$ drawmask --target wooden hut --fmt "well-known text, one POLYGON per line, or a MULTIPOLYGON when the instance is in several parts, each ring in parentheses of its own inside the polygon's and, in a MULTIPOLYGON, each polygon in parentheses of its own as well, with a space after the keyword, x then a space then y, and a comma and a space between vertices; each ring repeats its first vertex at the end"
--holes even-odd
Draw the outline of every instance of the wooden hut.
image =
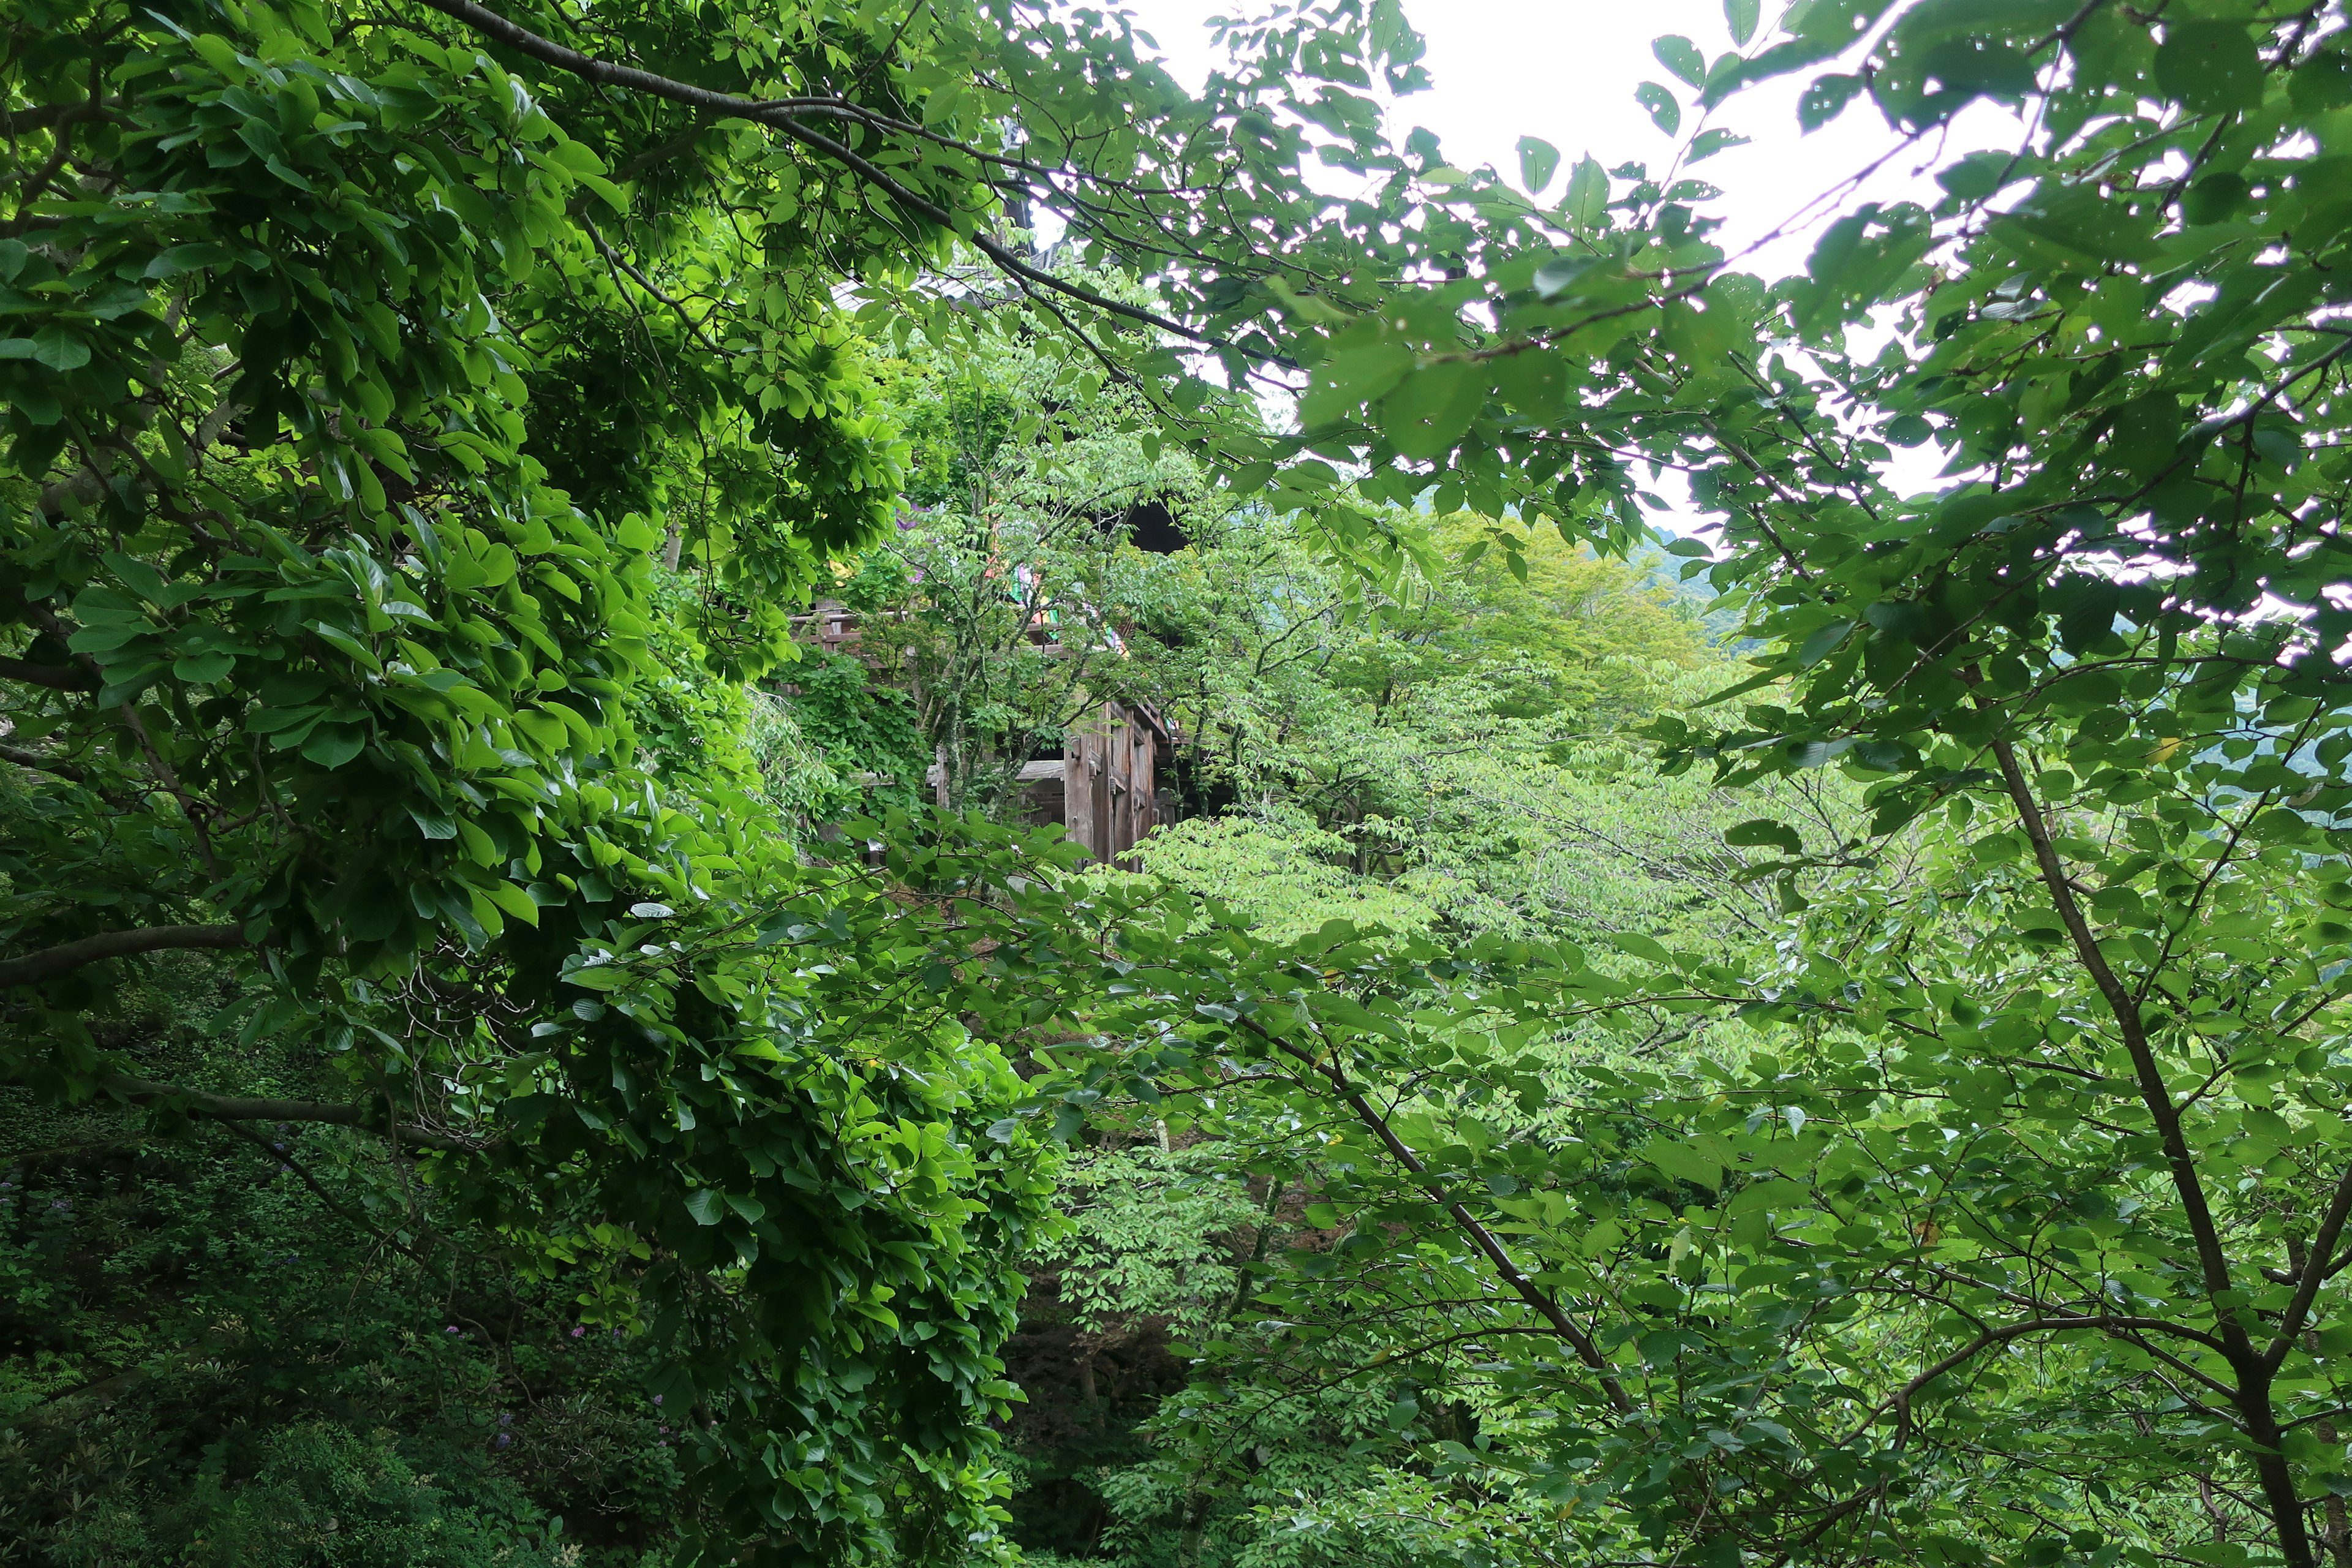
MULTIPOLYGON (((1178 820, 1178 797, 1171 782, 1177 736, 1163 718, 1147 705, 1105 701, 1066 729, 1062 756, 1031 760, 1018 774, 1022 818, 1035 825, 1056 824, 1095 860, 1111 863, 1159 826, 1178 820)), ((862 658, 859 616, 831 600, 820 600, 811 614, 793 618, 795 637, 827 653, 845 653, 862 658)), ((927 780, 940 805, 946 805, 945 767, 934 764, 927 780)))

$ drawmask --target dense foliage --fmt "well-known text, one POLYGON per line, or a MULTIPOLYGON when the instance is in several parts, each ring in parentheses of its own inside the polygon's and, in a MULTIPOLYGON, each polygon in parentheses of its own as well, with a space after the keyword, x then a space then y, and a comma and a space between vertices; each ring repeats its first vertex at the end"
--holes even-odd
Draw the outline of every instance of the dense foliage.
POLYGON ((1234 22, 1232 65, 1188 96, 1112 15, 977 0, 894 10, 410 6, 16 1, 1 48, 0 1079, 5 1079, 4 1528, 47 1562, 838 1561, 1055 1553, 1135 1562, 1959 1563, 2352 1563, 2345 1441, 2347 910, 2343 253, 2352 210, 2352 36, 2337 5, 1829 0, 1725 5, 1728 50, 1666 37, 1640 99, 1683 145, 1664 174, 1523 143, 1520 185, 1381 136, 1381 100, 1417 86, 1419 43, 1388 0, 1234 22), (1943 191, 1935 206, 1831 197, 1806 273, 1768 283, 1722 254, 1700 178, 1752 84, 1801 72, 1803 123, 1874 110, 1943 191), (984 819, 873 816, 937 759, 957 804, 1008 814, 1014 767, 1109 696, 1173 716, 1193 821, 1106 871, 984 819), (845 592, 877 627, 872 655, 793 666, 793 613, 845 592), (1672 468, 1710 521, 1658 581, 1645 487, 1672 468), (1147 560, 1120 536, 1150 503, 1189 545, 1147 560), (1895 450, 1941 455, 1937 489, 1898 489, 1895 450))
MULTIPOLYGON (((1948 162, 1939 209, 1863 207, 1826 228, 1808 276, 1768 290, 1727 272, 1683 192, 1636 183, 1617 216, 1560 209, 1562 239, 1329 331, 1302 440, 1427 485, 1429 460, 1486 506, 1574 461, 1580 482, 1548 491, 1563 521, 1624 502, 1628 456, 1683 468, 1723 542, 1681 544, 1765 646, 1747 689, 1785 692, 1727 723, 1674 719, 1658 733, 1728 784, 1833 765, 1856 785, 1867 826, 1824 835, 1771 814, 1726 837, 1780 855, 1798 921, 1774 948, 1727 955, 1615 932, 1621 954, 1364 945, 1341 930, 1293 959, 1237 944, 1213 983, 1196 952, 1139 941, 1163 1003, 1202 1020, 1181 1049, 1143 1021, 1128 1067, 1311 1196, 1338 1245, 1289 1250, 1260 1343, 1187 1401, 1206 1466, 1269 1391, 1386 1383, 1437 1549, 1571 1558, 2200 1557, 2345 1553, 2337 1279, 2352 1189, 2343 1159, 2340 679, 2340 329, 2331 289, 2346 73, 2329 12, 2141 19, 2112 7, 1911 8, 1816 5, 1790 14, 1784 40, 1711 64, 1679 39, 1659 50, 1710 108, 1748 81, 1862 50, 1808 90, 1804 113, 1823 118, 1862 94, 1922 140, 1979 96, 2029 105, 2021 142, 1948 162), (1604 1046, 1717 1015, 1766 1036, 1683 1061, 1616 1059, 1604 1046), (1951 489, 1907 499, 1885 486, 1889 442, 1944 448, 1951 489), (1886 306, 1898 335, 1870 360, 1844 358, 1843 327, 1886 306), (1570 1019, 1591 1043, 1562 1057, 1557 1031, 1570 1019), (1754 322, 1784 343, 1742 352, 1754 322)), ((1353 1497, 1328 1527, 1341 1551, 1363 1527, 1353 1497)))

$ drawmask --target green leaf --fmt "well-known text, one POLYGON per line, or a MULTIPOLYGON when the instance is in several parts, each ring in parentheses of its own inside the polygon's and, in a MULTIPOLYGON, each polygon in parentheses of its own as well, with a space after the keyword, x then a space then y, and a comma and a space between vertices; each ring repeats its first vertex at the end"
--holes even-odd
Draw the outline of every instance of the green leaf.
POLYGON ((1724 12, 1727 24, 1735 45, 1744 48, 1754 36, 1760 18, 1761 0, 1724 0, 1724 12))
POLYGON ((1538 194, 1549 185, 1560 161, 1559 150, 1549 142, 1534 137, 1521 137, 1517 145, 1524 186, 1531 194, 1538 194))
POLYGON ((1736 847, 1767 847, 1779 848, 1790 856, 1801 855, 1803 850, 1801 837, 1792 828, 1784 824, 1769 819, 1758 818, 1745 821, 1725 830, 1723 839, 1726 844, 1736 847))
POLYGON ((1607 935, 1610 943, 1627 954, 1657 964, 1672 966, 1675 961, 1669 951, 1654 939, 1631 932, 1617 932, 1607 935))
POLYGON ((500 880, 486 884, 478 889, 502 911, 530 926, 536 927, 540 920, 540 907, 525 889, 511 883, 500 880))
POLYGON ((1467 430, 1485 401, 1489 385, 1483 367, 1463 359, 1427 364, 1411 373, 1381 403, 1381 427, 1391 441, 1406 458, 1431 461, 1446 453, 1467 430))
POLYGON ((1685 160, 1686 166, 1703 161, 1729 147, 1746 144, 1750 139, 1724 128, 1717 127, 1704 131, 1693 140, 1685 160))
POLYGON ((323 640, 345 653, 372 671, 380 673, 383 668, 382 663, 369 647, 350 635, 321 621, 311 623, 310 629, 323 640))
POLYGON ((234 259, 234 253, 226 246, 209 241, 185 243, 171 247, 149 263, 142 275, 151 279, 166 279, 194 270, 226 265, 234 259))
POLYGON ((2113 579, 2082 574, 2070 580, 2052 595, 2059 608, 2059 642, 2069 653, 2084 653, 2112 633, 2121 600, 2120 587, 2113 579))
POLYGON ((2290 101, 2296 114, 2314 115, 2352 104, 2352 52, 2337 47, 2319 48, 2294 71, 2290 80, 2290 101))
POLYGON ((1609 177, 1599 162, 1588 153, 1574 168, 1563 195, 1562 210, 1571 220, 1587 226, 1598 226, 1604 217, 1611 195, 1609 177))
POLYGON ((52 370, 62 374, 88 365, 92 356, 88 342, 60 323, 51 322, 38 329, 32 339, 32 358, 52 370))
POLYGON ((2183 433, 2178 402, 2170 393, 2151 392, 2131 400, 2116 412, 2105 456, 2141 483, 2153 479, 2172 461, 2183 433))
POLYGON ((2012 228, 2063 247, 2081 258, 2105 262, 2114 259, 2147 261, 2158 255, 2153 240, 2154 215, 2135 213, 2121 195, 2105 195, 2094 185, 2046 180, 2000 220, 1996 228, 2012 228))
POLYGON ((2256 43, 2246 25, 2237 22, 2185 19, 2165 23, 2165 37, 2156 54, 2156 75, 2159 89, 2194 114, 2226 113, 2253 108, 2262 100, 2265 73, 2256 43))
POLYGON ((727 1202, 718 1190, 705 1187, 690 1191, 684 1198, 685 1208, 698 1225, 707 1226, 718 1225, 727 1213, 727 1202))
POLYGON ((1855 623, 1850 619, 1838 619, 1822 626, 1810 634, 1799 649, 1796 659, 1797 668, 1809 668, 1819 663, 1844 643, 1855 623))
POLYGON ((301 744, 300 753, 309 760, 331 770, 340 768, 358 755, 365 745, 365 732, 356 726, 321 725, 301 744))
POLYGON ((1542 349, 1530 349, 1486 362, 1496 394, 1517 411, 1537 419, 1555 416, 1567 405, 1577 381, 1579 366, 1563 353, 1542 349))
MULTIPOLYGON (((11 395, 14 409, 36 427, 46 428, 56 426, 63 419, 64 406, 56 395, 39 388, 19 385, 11 395)), ((4 350, 10 340, 0 340, 0 350, 4 350)))
POLYGON ((405 809, 424 837, 429 840, 452 840, 457 837, 457 826, 455 820, 436 808, 419 803, 411 803, 405 809))
POLYGON ((1970 154, 1937 172, 1935 180, 1948 194, 1963 202, 1979 202, 1994 194, 2022 163, 2014 153, 1993 150, 1970 154))
POLYGON ((1837 117, 1865 84, 1862 77, 1855 74, 1829 74, 1815 79, 1799 98, 1797 116, 1801 132, 1809 133, 1837 117))
POLYGON ((1654 1142, 1641 1147, 1641 1156, 1673 1180, 1716 1189, 1721 1185, 1723 1168, 1719 1162, 1686 1144, 1677 1142, 1654 1142))
POLYGON ((1345 416, 1360 405, 1389 392, 1412 371, 1415 357, 1409 346, 1391 340, 1337 353, 1312 368, 1307 395, 1302 401, 1301 418, 1309 425, 1317 425, 1345 416))
POLYGON ((1704 56, 1689 39, 1680 36, 1669 35, 1653 40, 1653 56, 1675 76, 1695 89, 1705 87, 1707 73, 1704 56))
POLYGON ((1678 101, 1668 89, 1655 82, 1644 81, 1636 88, 1634 94, 1636 100, 1647 111, 1659 131, 1669 136, 1677 134, 1681 120, 1681 111, 1678 101))

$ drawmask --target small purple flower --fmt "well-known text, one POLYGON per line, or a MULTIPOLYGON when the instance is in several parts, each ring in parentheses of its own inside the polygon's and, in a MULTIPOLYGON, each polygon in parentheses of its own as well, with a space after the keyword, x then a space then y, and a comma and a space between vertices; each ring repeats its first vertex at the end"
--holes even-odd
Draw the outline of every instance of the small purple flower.
POLYGON ((281 1142, 276 1142, 272 1143, 273 1151, 282 1153, 286 1152, 286 1144, 281 1142))
POLYGON ((445 1334, 455 1335, 460 1334, 461 1331, 457 1325, 450 1325, 445 1328, 445 1334))
POLYGON ((281 1163, 278 1168, 280 1173, 289 1173, 293 1169, 289 1163, 281 1163))
POLYGON ((494 1446, 497 1449, 503 1450, 509 1447, 512 1439, 510 1433, 501 1431, 495 1436, 494 1446))
POLYGON ((666 1425, 658 1426, 658 1432, 665 1436, 669 1434, 670 1428, 666 1425))
POLYGON ((501 1412, 499 1416, 499 1424, 502 1426, 510 1426, 513 1418, 511 1412, 501 1412))
POLYGON ((585 1326, 575 1326, 571 1331, 571 1337, 574 1339, 582 1338, 585 1332, 585 1326))
POLYGON ((656 1406, 659 1406, 663 1405, 665 1401, 665 1396, 657 1394, 653 1398, 653 1403, 656 1406))

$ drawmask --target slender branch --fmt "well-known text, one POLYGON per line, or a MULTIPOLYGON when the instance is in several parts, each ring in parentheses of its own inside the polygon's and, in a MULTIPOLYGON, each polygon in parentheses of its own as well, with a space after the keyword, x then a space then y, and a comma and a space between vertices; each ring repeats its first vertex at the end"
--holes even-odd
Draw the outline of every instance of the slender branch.
MULTIPOLYGON (((2037 800, 2007 739, 1995 739, 1990 744, 2004 784, 2032 847, 2039 872, 2075 953, 2116 1019, 2145 1105, 2154 1123, 2198 1258, 2208 1297, 2219 1297, 2232 1288, 2227 1257, 2179 1118, 2135 997, 2107 961, 2084 915, 2037 800)), ((2216 1306, 2216 1317, 2227 1360, 2239 1383, 2234 1395, 2252 1448, 2252 1456, 2287 1568, 2314 1568, 2308 1529, 2291 1470, 2279 1448, 2281 1435, 2271 1402, 2272 1363, 2253 1347, 2244 1321, 2236 1308, 2216 1306)))
POLYGON ((47 773, 77 783, 83 782, 87 776, 85 770, 73 763, 56 759, 36 751, 12 745, 0 744, 0 759, 31 770, 47 773))
POLYGON ((918 192, 843 142, 800 121, 794 110, 814 107, 793 100, 776 103, 736 97, 586 55, 530 30, 470 0, 423 0, 427 6, 520 54, 597 84, 661 98, 709 114, 765 125, 854 173, 905 212, 958 235, 1008 275, 1131 321, 1167 331, 1203 346, 1232 350, 1253 359, 1287 368, 1297 368, 1292 360, 1197 330, 1171 318, 1102 295, 1032 265, 1009 247, 980 231, 968 214, 959 214, 918 192))
POLYGON ((0 988, 39 984, 88 964, 108 959, 168 950, 207 949, 236 949, 248 944, 241 928, 236 925, 183 925, 110 931, 52 947, 0 963, 0 988))
POLYGON ((656 300, 675 313, 693 336, 711 353, 723 358, 734 357, 731 351, 724 349, 707 335, 703 326, 696 321, 684 303, 665 292, 626 257, 606 241, 593 221, 583 212, 580 221, 594 247, 609 264, 623 272, 656 300))
POLYGON ((2147 1331, 2179 1333, 2210 1343, 2204 1337, 2158 1319, 2100 1314, 2036 1319, 1981 1331, 1977 1339, 1927 1368, 1876 1406, 1855 1428, 1855 1437, 1892 1413, 1897 1416, 1898 1443, 1909 1434, 1911 1403, 1930 1384, 1987 1350, 2034 1333, 2093 1331, 2121 1334, 2147 1331))
MULTIPOLYGON (((231 1123, 252 1121, 325 1123, 380 1131, 383 1129, 361 1106, 334 1102, 231 1097, 120 1075, 106 1075, 99 1080, 101 1087, 122 1100, 140 1105, 164 1103, 194 1116, 231 1123)), ((478 1152, 480 1144, 415 1124, 394 1124, 389 1132, 402 1142, 448 1152, 478 1152)))
POLYGON ((1415 1182, 1436 1201, 1493 1265, 1507 1286, 1551 1326, 1587 1366, 1595 1372, 1611 1405, 1621 1413, 1630 1413, 1634 1406, 1596 1342, 1570 1318, 1559 1303, 1520 1270, 1504 1245, 1457 1200, 1454 1199, 1381 1116, 1349 1081, 1336 1061, 1322 1061, 1244 1016, 1235 1020, 1259 1038, 1328 1079, 1335 1092, 1415 1182))
POLYGON ((454 1283, 436 1263, 421 1249, 398 1238, 333 1198, 301 1162, 289 1158, 285 1152, 274 1148, 270 1140, 246 1127, 232 1122, 226 1125, 226 1131, 257 1147, 261 1152, 292 1173, 332 1214, 436 1273, 454 1290, 454 1283))
POLYGON ((95 99, 67 103, 37 105, 13 109, 0 109, 0 136, 10 139, 37 131, 58 129, 82 120, 122 120, 121 116, 95 99))
POLYGON ((1808 1549, 1842 1521, 1874 1501, 1887 1484, 1882 1480, 1864 1487, 1827 1510, 1820 1520, 1796 1540, 1784 1545, 1769 1561, 1768 1568, 1781 1568, 1808 1549))
MULTIPOLYGON (((2231 1272, 2216 1225, 2161 1069, 2147 1035, 2144 1019, 2132 994, 2109 964, 2082 911, 2037 801, 2008 740, 1994 740, 1991 748, 2007 791, 2031 844, 2040 874, 2077 956, 2115 1018, 2134 1069, 2140 1096, 2155 1123, 2195 1244, 2205 1288, 2210 1295, 2231 1289, 2231 1272)), ((2244 1331, 2232 1312, 2220 1315, 2222 1334, 2232 1349, 2246 1344, 2244 1331)))
POLYGON ((2264 1359, 2272 1369, 2282 1364, 2309 1312, 2328 1272, 2323 1266, 2332 1258, 2348 1219, 2352 1219, 2352 1165, 2347 1165, 2310 1245, 2294 1296, 2280 1319, 2278 1334, 2264 1359))

